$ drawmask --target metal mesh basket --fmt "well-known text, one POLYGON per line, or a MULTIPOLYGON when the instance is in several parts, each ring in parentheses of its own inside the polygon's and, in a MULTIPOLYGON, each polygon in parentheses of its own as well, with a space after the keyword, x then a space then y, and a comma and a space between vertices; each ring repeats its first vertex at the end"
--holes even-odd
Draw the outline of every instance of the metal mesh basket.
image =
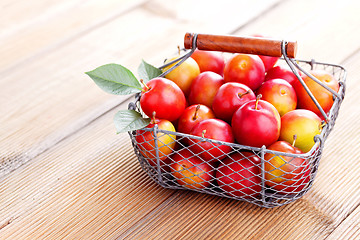
MULTIPOLYGON (((294 73, 296 68, 306 74, 311 69, 322 69, 334 75, 341 85, 330 111, 327 115, 327 122, 320 135, 315 136, 315 144, 308 153, 293 154, 269 150, 264 146, 260 148, 247 146, 234 143, 228 143, 181 133, 162 130, 155 124, 153 128, 147 128, 129 132, 135 153, 143 170, 156 182, 163 187, 173 189, 185 189, 249 202, 262 207, 270 208, 290 203, 301 197, 311 188, 318 170, 319 163, 326 139, 333 128, 345 93, 345 87, 346 71, 342 66, 317 62, 313 60, 309 61, 296 60, 288 58, 284 50, 286 43, 282 43, 282 58, 278 61, 284 61, 290 66, 294 73), (214 152, 218 152, 212 161, 192 161, 192 167, 179 171, 179 166, 184 165, 184 160, 201 159, 204 154, 210 155, 214 152), (279 175, 282 167, 275 163, 284 162, 293 170, 279 175), (211 147, 205 150, 201 147, 203 142, 207 142, 211 147), (147 141, 146 134, 150 134, 154 138, 147 141), (150 149, 147 145, 155 146, 150 149), (255 163, 249 165, 249 162, 255 163)), ((141 94, 137 94, 134 102, 129 104, 129 109, 135 110, 142 113, 139 102, 141 94)), ((184 55, 183 60, 191 55, 197 44, 194 44, 191 51, 184 55)))

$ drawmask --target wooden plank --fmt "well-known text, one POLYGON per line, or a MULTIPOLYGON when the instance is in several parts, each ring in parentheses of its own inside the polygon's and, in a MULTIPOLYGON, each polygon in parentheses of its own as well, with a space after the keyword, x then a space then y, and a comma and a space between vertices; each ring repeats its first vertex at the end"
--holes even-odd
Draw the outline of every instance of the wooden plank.
MULTIPOLYGON (((0 213, 4 227, 0 231, 0 238, 20 239, 43 238, 54 239, 63 238, 74 239, 83 237, 87 239, 125 237, 139 237, 144 236, 186 239, 201 238, 230 239, 322 239, 329 235, 351 213, 358 202, 356 188, 359 184, 357 158, 352 156, 359 156, 358 152, 350 152, 349 147, 354 139, 348 133, 357 135, 359 130, 356 124, 348 126, 345 118, 349 116, 352 121, 357 121, 359 112, 352 111, 353 103, 357 103, 356 73, 359 66, 358 54, 346 61, 349 72, 349 89, 336 127, 328 140, 317 179, 312 189, 305 197, 293 204, 274 209, 263 209, 241 202, 190 192, 165 190, 158 187, 148 179, 137 164, 125 135, 118 138, 113 135, 112 117, 114 112, 110 112, 83 129, 57 143, 30 162, 4 178, 0 186, 0 206, 5 206, 0 213), (337 166, 339 157, 343 155, 352 167, 345 172, 337 166), (328 151, 338 145, 339 141, 349 143, 334 157, 337 151, 328 151), (335 179, 339 179, 338 183, 331 183, 335 179)), ((272 9, 268 16, 277 16, 289 6, 287 2, 278 8, 272 9)), ((62 56, 67 50, 53 55, 47 60, 62 56)), ((358 45, 348 45, 353 53, 358 45)), ((344 59, 347 55, 338 55, 333 58, 344 59)), ((268 23, 270 18, 263 18, 263 24, 268 23)), ((70 95, 77 95, 75 89, 70 95)), ((99 53, 93 55, 101 57, 99 53)), ((160 51, 159 56, 164 56, 160 51)))
MULTIPOLYGON (((359 156, 358 146, 358 142, 353 143, 353 141, 359 133, 359 122, 358 112, 353 110, 351 106, 359 104, 356 96, 359 89, 355 80, 359 66, 359 45, 360 35, 354 33, 353 25, 349 24, 357 17, 357 10, 360 6, 351 1, 337 2, 331 7, 324 2, 317 1, 315 2, 306 2, 302 3, 298 6, 289 4, 288 8, 298 9, 299 10, 291 13, 292 19, 299 19, 298 25, 285 25, 285 26, 270 24, 266 30, 269 34, 273 31, 285 36, 289 33, 289 37, 297 40, 299 44, 299 57, 308 60, 314 58, 320 61, 344 65, 348 70, 347 88, 348 90, 334 130, 331 134, 326 143, 324 152, 316 182, 313 187, 314 191, 311 191, 305 198, 313 203, 334 221, 334 227, 345 218, 354 208, 359 203, 358 190, 357 184, 354 180, 359 173, 354 169, 358 164, 352 156, 359 156), (345 159, 348 163, 344 166, 339 163, 339 159, 345 159), (326 8, 324 16, 318 12, 321 8, 326 8), (307 18, 301 17, 307 8, 307 18), (352 122, 354 125, 350 127, 348 122, 352 122)), ((280 15, 280 22, 282 17, 286 18, 290 13, 286 13, 285 4, 281 6, 281 10, 284 15, 280 15)), ((263 19, 253 23, 255 27, 260 26, 263 19)), ((246 32, 253 27, 249 26, 250 27, 241 29, 241 32, 246 32)), ((270 12, 268 16, 269 19, 275 16, 270 12)))
MULTIPOLYGON (((3 179, 0 187, 1 203, 0 215, 3 221, 9 223, 0 230, 0 239, 37 239, 41 238, 58 239, 68 235, 71 239, 75 239, 79 236, 85 237, 99 231, 104 235, 109 234, 116 228, 120 231, 142 218, 153 208, 165 201, 172 193, 155 185, 142 170, 134 157, 133 150, 130 146, 130 140, 126 134, 116 135, 111 121, 116 110, 110 112, 100 119, 90 124, 78 133, 66 139, 28 164, 17 170, 16 174, 12 174, 3 179), (22 229, 20 225, 28 227, 22 229)), ((119 107, 126 107, 125 103, 119 107)))
MULTIPOLYGON (((82 68, 80 73, 76 67, 86 56, 91 57, 84 48, 82 53, 75 49, 82 49, 78 46, 72 45, 64 39, 76 38, 77 34, 83 34, 86 27, 95 28, 99 22, 107 22, 109 16, 104 13, 116 8, 115 16, 119 17, 120 13, 129 11, 136 4, 140 4, 140 1, 112 1, 97 7, 98 1, 89 1, 84 5, 80 5, 87 15, 79 14, 78 4, 68 6, 64 1, 64 5, 48 7, 49 2, 41 1, 37 5, 40 9, 36 11, 34 15, 42 10, 43 15, 37 20, 31 20, 32 15, 27 15, 30 19, 22 19, 23 24, 31 34, 23 36, 24 31, 15 31, 9 36, 3 36, 3 41, 9 41, 6 48, 1 48, 2 60, 15 65, 17 60, 23 63, 16 65, 16 69, 1 68, 1 100, 0 107, 4 113, 0 121, 2 127, 0 131, 2 136, 1 143, 0 163, 4 165, 0 169, 0 176, 8 172, 37 155, 60 140, 71 132, 85 125, 100 114, 121 102, 121 98, 115 99, 110 96, 93 94, 96 87, 85 79, 84 72, 89 69, 82 68), (91 110, 87 107, 81 109, 80 101, 85 96, 102 101, 99 105, 87 100, 84 102, 95 108, 91 110), (39 36, 44 33, 48 34, 47 42, 37 45, 39 36), (43 18, 49 15, 48 11, 52 12, 52 7, 59 10, 45 22, 43 18), (67 32, 62 31, 57 24, 65 24, 67 32), (80 89, 89 89, 88 95, 81 94, 80 89), (47 51, 51 52, 56 48, 57 55, 49 56, 47 51), (67 50, 62 49, 58 41, 68 46, 67 50), (76 68, 65 70, 70 63, 76 68), (35 23, 27 25, 25 20, 33 21, 35 23), (89 111, 87 116, 80 115, 85 111, 89 111), (64 115, 70 117, 62 123, 64 115), (74 24, 83 17, 81 24, 74 24), (75 100, 77 108, 70 102, 75 100), (7 53, 8 48, 15 48, 7 53), (73 95, 76 88, 79 92, 73 95), (28 44, 34 40, 36 44, 28 44), (118 7, 113 4, 123 4, 118 7), (63 129, 57 129, 61 124, 63 129), (21 58, 29 60, 24 62, 21 58)), ((9 11, 11 16, 19 10, 18 5, 9 5, 13 6, 9 11)))
MULTIPOLYGON (((114 50, 110 46, 118 46, 118 40, 104 33, 111 32, 119 36, 124 32, 131 32, 134 39, 142 39, 146 34, 131 29, 134 25, 126 26, 120 23, 130 23, 139 18, 148 23, 142 26, 146 30, 150 24, 163 23, 164 16, 157 17, 157 13, 149 10, 148 4, 145 9, 138 9, 101 28, 75 41, 70 45, 63 46, 55 51, 50 51, 33 61, 18 64, 19 70, 5 75, 0 90, 8 94, 2 96, 10 105, 3 104, 8 115, 3 117, 2 133, 6 134, 4 157, 11 157, 8 151, 11 147, 18 152, 20 157, 27 157, 34 160, 2 178, 1 189, 1 238, 12 235, 35 237, 52 236, 56 237, 80 235, 107 235, 116 234, 108 229, 113 227, 117 234, 146 216, 158 203, 153 203, 154 199, 160 204, 169 197, 168 191, 155 186, 140 169, 135 160, 130 163, 126 163, 132 150, 126 138, 115 136, 112 121, 114 111, 95 121, 97 128, 91 122, 123 100, 112 98, 106 102, 108 98, 91 82, 83 76, 83 72, 94 66, 105 63, 105 59, 118 59, 118 53, 137 44, 131 39, 126 39, 124 44, 114 50), (28 80, 21 78, 31 72, 32 85, 21 92, 15 91, 19 87, 27 85, 28 80), (126 178, 136 176, 138 183, 129 182, 126 178), (100 47, 97 52, 87 52, 92 46, 100 47), (88 135, 78 130, 88 125, 88 135), (49 76, 54 74, 50 83, 42 76, 49 76), (46 68, 41 68, 47 63, 57 63, 46 68), (103 46, 102 41, 108 41, 109 45, 103 46), (81 94, 86 86, 87 95, 81 94), (140 205, 144 208, 131 210, 140 205), (121 162, 115 154, 121 155, 121 162), (89 44, 88 48, 78 48, 89 44), (95 43, 89 40, 98 39, 95 43), (157 187, 161 193, 155 192, 157 187), (86 213, 80 214, 80 209, 86 213), (93 207, 98 203, 100 207, 93 207), (32 69, 39 70, 33 73, 32 69), (28 226, 22 229, 21 225, 28 226), (114 145, 118 143, 120 148, 114 145)), ((171 35, 173 22, 169 22, 164 32, 171 35)), ((130 59, 130 64, 134 64, 138 57, 124 56, 123 61, 130 59)), ((163 58, 163 54, 154 57, 153 51, 147 55, 155 59, 163 58)), ((152 44, 158 46, 163 45, 155 40, 152 44)), ((150 46, 139 46, 144 50, 150 46)), ((138 51, 134 56, 141 56, 138 51)), ((149 31, 149 36, 155 33, 149 31)))
POLYGON ((105 2, 96 0, 88 1, 67 1, 37 0, 34 4, 27 1, 23 1, 12 3, 2 3, 6 11, 0 17, 1 22, 4 26, 0 34, 0 39, 2 46, 0 53, 3 57, 0 60, 0 73, 10 68, 8 71, 13 71, 17 66, 16 64, 23 61, 33 61, 39 54, 56 49, 91 30, 100 26, 111 20, 120 16, 133 8, 142 4, 146 0, 123 0, 119 1, 111 0, 105 2), (20 12, 25 14, 17 14, 20 12))
POLYGON ((226 200, 219 200, 213 197, 193 195, 189 193, 184 194, 183 198, 176 198, 169 207, 160 212, 150 221, 143 225, 136 225, 132 230, 120 236, 124 238, 141 238, 148 234, 155 238, 168 238, 191 239, 195 238, 208 239, 325 239, 335 228, 334 239, 341 234, 337 227, 343 229, 349 227, 348 233, 342 236, 357 236, 358 232, 357 222, 350 220, 344 225, 339 225, 347 220, 347 216, 352 213, 351 219, 358 215, 355 209, 360 202, 359 185, 359 164, 357 160, 360 155, 359 148, 359 143, 354 141, 360 133, 359 124, 359 111, 354 111, 353 106, 359 106, 357 94, 360 89, 356 81, 360 62, 358 49, 360 34, 352 34, 350 38, 344 38, 342 32, 349 33, 355 31, 354 25, 346 25, 351 18, 353 23, 357 15, 353 9, 359 9, 350 2, 341 2, 341 8, 337 5, 329 11, 338 13, 338 17, 331 20, 337 24, 323 24, 322 31, 312 32, 312 24, 318 24, 329 19, 321 14, 315 14, 317 7, 325 2, 311 2, 310 15, 296 27, 297 31, 292 31, 293 23, 281 24, 269 24, 281 13, 287 13, 295 19, 300 18, 303 13, 310 5, 301 3, 287 2, 236 32, 238 34, 247 34, 254 29, 264 29, 266 33, 278 32, 284 36, 293 34, 300 43, 305 43, 300 56, 306 59, 316 56, 321 60, 344 64, 349 69, 348 80, 348 91, 335 128, 327 141, 320 167, 315 183, 310 192, 294 204, 271 210, 256 208, 245 203, 229 202, 226 200), (338 31, 343 38, 328 39, 333 33, 338 31), (286 10, 292 7, 298 11, 293 12, 286 10), (308 38, 305 32, 312 33, 312 38, 308 38), (344 40, 347 44, 347 49, 342 48, 344 40), (316 40, 315 48, 312 44, 312 40, 316 40), (260 27, 267 23, 266 28, 260 27), (327 48, 333 51, 323 51, 327 48), (351 126, 347 122, 352 122, 351 126))
POLYGON ((357 18, 357 14, 359 7, 357 1, 347 0, 342 1, 331 1, 331 4, 327 1, 303 1, 297 4, 289 0, 274 11, 265 12, 262 17, 245 26, 235 33, 246 35, 257 33, 267 36, 271 36, 278 39, 293 40, 298 42, 298 54, 296 58, 310 60, 313 58, 321 62, 336 63, 340 63, 345 56, 350 56, 359 44, 358 35, 354 32, 358 23, 357 18))
POLYGON ((355 240, 360 238, 360 207, 357 207, 337 228, 331 233, 327 239, 332 240, 342 239, 355 240))
POLYGON ((304 222, 314 225, 314 229, 320 229, 319 222, 323 221, 323 216, 314 214, 313 210, 310 205, 305 203, 301 200, 293 204, 282 207, 281 210, 277 209, 263 209, 248 203, 187 192, 183 192, 181 197, 174 198, 170 205, 157 215, 157 217, 141 224, 138 224, 130 231, 120 235, 120 239, 141 239, 147 236, 151 239, 168 239, 174 237, 178 239, 297 239, 310 239, 304 236, 310 230, 304 227, 304 222))
MULTIPOLYGON (((143 58, 160 65, 163 59, 176 50, 176 41, 181 43, 186 30, 203 29, 212 29, 220 31, 211 24, 220 20, 216 19, 206 19, 196 24, 192 24, 191 19, 183 24, 177 25, 181 19, 171 18, 158 12, 173 9, 169 7, 162 7, 161 2, 154 1, 140 6, 105 23, 98 28, 94 27, 94 31, 85 32, 76 28, 80 35, 59 45, 54 39, 49 41, 49 45, 43 48, 35 46, 30 57, 25 57, 29 60, 19 62, 15 65, 17 69, 9 68, 1 73, 0 92, 0 107, 5 114, 0 116, 1 133, 0 146, 2 150, 0 157, 0 176, 6 174, 39 154, 65 137, 123 101, 125 97, 110 96, 104 93, 95 86, 84 73, 105 63, 116 62, 125 65, 131 70, 135 72, 138 65, 143 58), (144 45, 144 39, 149 39, 144 45)), ((226 26, 226 29, 235 28, 271 5, 274 1, 269 1, 256 11, 243 15, 226 26)), ((54 28, 53 34, 61 34, 55 29, 57 25, 50 21, 48 26, 46 21, 40 27, 47 27, 49 35, 54 28)), ((13 52, 3 52, 3 59, 10 62, 17 63, 11 60, 13 52)), ((8 44, 21 49, 29 45, 16 42, 8 44)), ((75 23, 79 17, 76 10, 72 17, 77 16, 71 21, 67 19, 68 24, 75 23)), ((215 14, 219 9, 215 4, 208 11, 215 14)), ((180 8, 172 13, 182 12, 187 9, 180 8)), ((97 8, 95 3, 91 2, 90 7, 97 8)), ((223 5, 224 12, 230 5, 223 5)), ((240 6, 244 2, 238 1, 236 6, 240 6)), ((250 6, 255 6, 259 3, 254 1, 250 6)), ((222 18, 223 25, 228 21, 222 18)), ((61 18, 56 20, 57 23, 61 22, 61 18)), ((62 18, 69 17, 62 14, 62 18)))
POLYGON ((44 16, 54 15, 63 9, 67 9, 72 6, 79 3, 75 1, 67 1, 65 0, 60 3, 54 0, 39 0, 34 3, 29 3, 28 1, 24 0, 13 1, 9 0, 2 0, 1 5, 2 13, 0 17, 0 27, 1 29, 0 38, 11 35, 17 32, 25 29, 32 25, 33 23, 41 21, 40 19, 44 16), (22 14, 15 14, 20 12, 22 14))

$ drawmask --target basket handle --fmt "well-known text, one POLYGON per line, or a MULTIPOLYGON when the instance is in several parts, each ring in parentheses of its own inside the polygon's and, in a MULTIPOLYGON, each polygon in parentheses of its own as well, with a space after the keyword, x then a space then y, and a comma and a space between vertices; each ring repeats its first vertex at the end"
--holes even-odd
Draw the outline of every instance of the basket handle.
MULTIPOLYGON (((282 40, 277 40, 264 38, 254 37, 245 37, 222 35, 200 34, 186 33, 184 39, 184 43, 185 49, 191 49, 196 47, 200 50, 220 51, 225 52, 238 53, 242 53, 278 57, 282 57, 282 40)), ((291 41, 286 43, 286 55, 291 58, 295 58, 297 50, 297 42, 291 41)))

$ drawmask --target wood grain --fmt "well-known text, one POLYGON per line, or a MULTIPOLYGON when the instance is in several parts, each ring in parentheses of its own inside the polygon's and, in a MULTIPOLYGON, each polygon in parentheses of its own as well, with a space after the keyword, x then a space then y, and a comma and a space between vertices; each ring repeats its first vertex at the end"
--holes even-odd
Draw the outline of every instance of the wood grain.
POLYGON ((358 207, 348 216, 347 216, 345 220, 329 235, 328 239, 351 239, 355 240, 360 238, 360 220, 359 222, 360 216, 360 208, 358 207))
POLYGON ((0 117, 0 158, 2 163, 0 177, 0 239, 359 239, 360 168, 358 159, 359 155, 360 113, 355 106, 359 106, 357 77, 360 64, 359 41, 359 3, 355 1, 328 2, 324 1, 224 1, 223 6, 205 1, 123 1, 111 1, 103 5, 98 1, 62 1, 40 0, 32 1, 36 8, 26 1, 5 1, 0 5, 8 10, 0 17, 2 24, 7 21, 0 36, 6 47, 0 50, 2 57, 0 61, 0 108, 2 113, 0 117), (176 51, 176 44, 182 44, 184 33, 189 31, 222 34, 250 35, 255 33, 299 41, 298 57, 342 64, 348 69, 347 92, 335 127, 326 143, 318 174, 312 188, 304 197, 289 205, 272 209, 265 209, 243 202, 187 191, 174 191, 159 187, 143 172, 135 157, 127 134, 116 135, 112 120, 116 110, 127 108, 128 97, 110 96, 100 91, 83 73, 105 63, 114 62, 124 64, 134 71, 142 58, 159 65, 164 58, 176 51), (16 15, 21 6, 29 11, 16 15), (208 5, 207 12, 201 7, 208 5))
POLYGON ((67 44, 73 40, 84 35, 89 32, 130 11, 135 7, 139 6, 145 2, 144 0, 124 0, 118 1, 110 0, 105 3, 97 0, 91 1, 82 1, 78 0, 72 1, 65 1, 41 0, 36 3, 34 7, 26 1, 21 1, 14 4, 9 4, 4 15, 1 16, 2 23, 6 23, 0 35, 0 40, 2 43, 1 54, 6 57, 0 59, 0 69, 10 71, 17 67, 18 62, 31 61, 38 56, 67 44), (26 13, 24 14, 14 14, 19 11, 26 13), (31 11, 26 11, 26 9, 31 9, 31 11))
MULTIPOLYGON (((103 22, 99 26, 95 24, 87 31, 81 31, 81 27, 89 27, 85 21, 79 26, 75 24, 79 17, 75 8, 73 12, 73 18, 69 17, 69 24, 75 28, 62 40, 62 44, 58 44, 57 39, 48 39, 48 44, 42 47, 25 42, 21 43, 14 41, 8 45, 16 47, 22 56, 28 55, 22 52, 32 45, 31 56, 18 62, 19 58, 12 60, 14 53, 5 49, 1 54, 3 59, 14 64, 15 68, 4 66, 0 74, 3 81, 0 82, 0 108, 5 114, 0 115, 0 133, 2 137, 0 141, 0 148, 4 150, 0 154, 0 176, 6 174, 49 148, 74 131, 83 127, 91 121, 119 104, 128 97, 111 96, 101 91, 84 73, 103 64, 114 62, 124 65, 135 73, 142 58, 156 65, 160 65, 164 59, 177 50, 176 41, 181 42, 185 29, 197 26, 190 23, 176 24, 181 18, 170 18, 165 14, 160 14, 162 5, 155 1, 140 5, 135 9, 131 3, 123 5, 116 10, 115 19, 108 20, 108 15, 99 15, 98 21, 103 22), (142 44, 137 43, 134 39, 140 39, 142 44), (73 32, 82 33, 74 36, 73 32), (167 35, 166 40, 162 37, 167 35)), ((231 24, 226 25, 228 29, 234 28, 250 19, 256 12, 241 16, 231 24)), ((217 21, 213 19, 201 22, 197 25, 199 29, 217 29, 209 23, 217 21)), ((40 26, 49 28, 44 32, 54 29, 53 34, 60 34, 52 21, 45 22, 40 26)), ((21 30, 12 38, 23 39, 21 30)), ((180 5, 177 11, 181 14, 186 8, 180 5)), ((97 8, 96 2, 89 2, 91 8, 97 8)), ((209 11, 217 12, 218 8, 214 5, 209 11)), ((64 16, 60 14, 55 19, 60 22, 64 16)), ((270 1, 257 11, 260 11, 270 5, 270 1)), ((105 5, 112 9, 117 9, 111 5, 105 5)), ((223 19, 223 25, 227 20, 223 19)))
POLYGON ((150 210, 165 200, 170 194, 165 190, 155 185, 141 169, 133 155, 133 151, 130 147, 130 142, 126 134, 116 135, 111 121, 115 111, 111 111, 98 121, 94 122, 75 135, 64 140, 55 147, 33 160, 31 164, 17 170, 17 174, 12 174, 2 181, 1 196, 9 196, 1 199, 1 207, 0 216, 6 219, 13 219, 10 225, 2 229, 1 238, 25 239, 30 238, 37 239, 49 233, 49 238, 57 239, 64 235, 69 234, 73 240, 77 234, 93 234, 83 227, 99 228, 104 231, 103 227, 108 227, 106 218, 110 219, 121 229, 134 221, 141 219, 150 210), (24 224, 28 226, 26 231, 19 231, 17 224, 24 224), (79 150, 84 148, 88 149, 86 154, 79 150), (18 231, 12 232, 10 227, 14 227, 18 231), (32 189, 31 186, 39 186, 32 189), (93 142, 92 139, 99 139, 93 142))

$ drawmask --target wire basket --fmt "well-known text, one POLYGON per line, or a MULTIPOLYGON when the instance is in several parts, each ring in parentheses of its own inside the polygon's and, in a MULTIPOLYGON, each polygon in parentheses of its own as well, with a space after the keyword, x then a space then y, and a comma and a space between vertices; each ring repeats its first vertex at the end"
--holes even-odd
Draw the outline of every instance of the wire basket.
MULTIPOLYGON (((302 197, 311 187, 317 173, 325 142, 334 125, 339 112, 339 109, 345 94, 345 88, 346 70, 340 65, 330 64, 311 61, 298 60, 288 57, 286 46, 288 42, 280 41, 281 52, 282 58, 278 61, 285 61, 301 81, 300 77, 296 69, 307 75, 309 70, 318 69, 325 70, 330 73, 338 80, 340 87, 338 92, 333 94, 335 99, 332 107, 325 117, 326 123, 322 130, 320 135, 315 136, 315 144, 310 151, 306 153, 296 154, 274 151, 268 149, 264 146, 260 148, 231 143, 223 142, 182 133, 162 130, 155 124, 153 128, 147 128, 129 132, 135 153, 142 168, 155 182, 165 188, 190 190, 213 195, 249 202, 262 207, 270 208, 290 203, 302 197), (279 171, 281 167, 273 165, 273 159, 284 159, 294 169, 287 178, 295 184, 286 185, 282 182, 276 183, 267 181, 273 171, 279 171), (205 161, 193 163, 193 167, 184 172, 174 168, 175 164, 182 164, 177 156, 181 156, 181 161, 205 154, 210 154, 217 152, 216 156, 211 163, 205 161), (200 143, 206 141, 212 149, 203 150, 200 143), (144 136, 150 132, 154 140, 146 141, 144 136), (196 169, 207 169, 206 173, 197 174, 196 169), (246 165, 245 159, 252 162, 251 166, 246 165), (297 159, 303 159, 300 165, 296 163, 297 159), (156 148, 148 148, 149 143, 156 148), (170 145, 173 150, 168 152, 170 145), (241 175, 241 180, 235 181, 241 175), (235 179, 228 184, 229 179, 235 179), (252 169, 255 164, 256 170, 252 169)), ((197 35, 191 35, 191 50, 170 64, 180 60, 174 67, 167 71, 171 71, 188 58, 198 46, 197 35)), ((141 97, 140 93, 135 96, 135 101, 130 103, 128 108, 142 113, 139 102, 141 97)), ((242 48, 242 52, 247 51, 242 48)), ((312 98, 312 93, 308 92, 312 98)))

